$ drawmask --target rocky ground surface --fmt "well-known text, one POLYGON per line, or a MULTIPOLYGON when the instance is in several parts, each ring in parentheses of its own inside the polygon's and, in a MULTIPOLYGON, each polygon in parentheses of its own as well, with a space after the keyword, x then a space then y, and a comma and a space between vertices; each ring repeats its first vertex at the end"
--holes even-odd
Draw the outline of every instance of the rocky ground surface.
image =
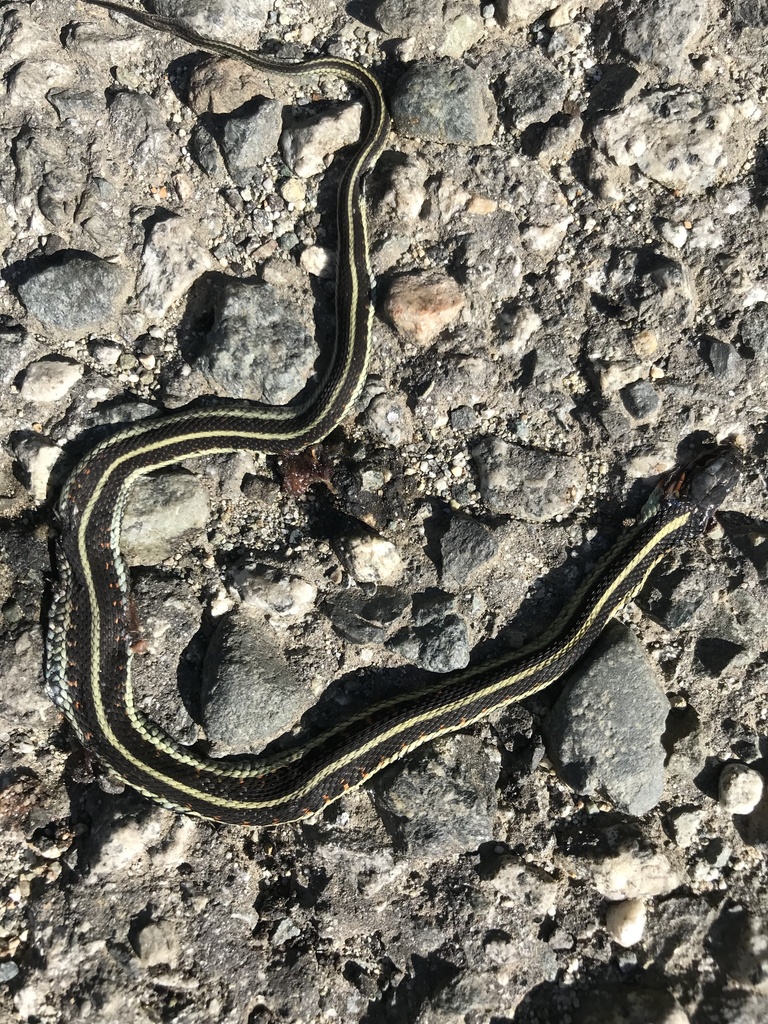
POLYGON ((183 743, 206 737, 213 755, 258 749, 295 724, 323 693, 338 717, 354 701, 522 644, 542 630, 640 507, 659 475, 708 438, 735 440, 745 451, 745 475, 714 534, 665 563, 568 680, 466 732, 423 748, 309 823, 268 830, 217 826, 161 809, 126 789, 90 781, 61 714, 46 698, 42 669, 55 495, 69 468, 105 432, 211 394, 283 403, 311 382, 333 336, 334 190, 362 118, 359 99, 334 80, 309 83, 304 92, 77 1, 20 0, 0 6, 0 249, 0 515, 0 778, 1 802, 0 1019, 29 1022, 307 1022, 755 1024, 768 1018, 768 798, 762 794, 766 767, 768 572, 765 477, 768 376, 768 108, 768 6, 760 0, 498 0, 248 0, 155 0, 154 9, 232 42, 292 58, 313 51, 353 57, 379 72, 395 119, 392 136, 367 186, 372 257, 378 283, 371 373, 353 414, 308 463, 224 456, 145 478, 131 495, 122 536, 143 636, 135 663, 141 706, 183 743))

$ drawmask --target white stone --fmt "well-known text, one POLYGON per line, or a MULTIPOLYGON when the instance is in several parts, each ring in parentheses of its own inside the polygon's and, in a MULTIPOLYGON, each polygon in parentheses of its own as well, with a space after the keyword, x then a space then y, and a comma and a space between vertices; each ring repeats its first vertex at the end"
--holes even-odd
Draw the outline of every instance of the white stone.
POLYGON ((596 888, 606 899, 618 901, 659 895, 670 892, 680 884, 680 877, 664 854, 641 851, 622 850, 617 855, 595 864, 593 868, 593 882, 596 888))
POLYGON ((346 146, 356 142, 359 136, 362 117, 362 103, 357 102, 300 123, 284 131, 280 140, 280 147, 283 158, 294 174, 302 178, 308 178, 325 170, 333 154, 346 146))
POLYGON ((324 247, 312 244, 302 251, 299 262, 302 269, 306 272, 314 276, 328 279, 334 277, 335 267, 335 254, 330 250, 324 247))
POLYGON ((382 583, 399 576, 402 571, 402 560, 394 545, 378 535, 361 535, 350 538, 345 545, 345 564, 351 576, 359 583, 382 583))
POLYGON ((606 115, 595 125, 594 136, 601 150, 620 166, 636 165, 643 174, 671 189, 687 194, 700 194, 721 179, 729 169, 729 159, 738 161, 739 157, 732 137, 736 113, 733 106, 714 97, 692 91, 678 92, 668 89, 660 89, 631 100, 618 111, 606 115))
POLYGON ((245 606, 261 612, 275 625, 288 625, 306 617, 314 608, 317 596, 317 588, 306 580, 293 576, 286 576, 276 571, 268 569, 261 572, 255 571, 251 568, 243 570, 235 575, 234 582, 245 606))
POLYGON ((441 54, 446 56, 459 58, 480 39, 483 33, 483 22, 474 12, 462 12, 454 20, 446 25, 445 37, 440 47, 441 54))
POLYGON ((195 237, 192 227, 185 219, 175 217, 155 224, 143 250, 138 285, 138 305, 147 318, 155 322, 162 320, 168 310, 184 295, 203 272, 212 268, 213 262, 211 256, 195 237))
POLYGON ((115 366, 118 362, 122 353, 121 347, 115 343, 107 341, 98 341, 89 346, 90 353, 94 360, 104 366, 115 366))
POLYGON ((669 244, 680 250, 686 243, 688 236, 688 231, 683 224, 678 224, 668 221, 663 221, 661 227, 661 235, 669 244))
POLYGON ((673 827, 675 842, 679 847, 684 848, 690 847, 696 838, 701 827, 702 817, 701 810, 683 811, 673 819, 673 827))
POLYGON ((18 63, 5 75, 7 102, 17 106, 27 106, 44 110, 46 93, 56 88, 64 88, 71 85, 73 75, 71 69, 51 59, 25 60, 18 63))
POLYGON ((721 772, 719 780, 719 800, 721 807, 729 813, 743 815, 751 813, 756 807, 762 798, 764 783, 762 775, 746 765, 738 763, 732 763, 724 766, 721 772))
POLYGON ((306 197, 306 183, 298 177, 293 177, 284 181, 280 188, 280 193, 287 203, 303 203, 306 197))
POLYGON ((62 449, 53 443, 39 441, 35 438, 30 444, 21 448, 17 453, 29 476, 29 489, 34 499, 41 501, 45 500, 48 494, 51 471, 62 455, 62 449))
POLYGON ((158 846, 172 819, 168 812, 157 808, 150 812, 139 824, 134 821, 127 820, 117 823, 103 840, 96 856, 90 867, 87 884, 95 886, 103 886, 105 877, 112 879, 130 871, 135 871, 138 876, 148 869, 150 850, 158 846))
POLYGON ((390 185, 384 196, 382 201, 385 206, 393 207, 398 217, 408 221, 414 221, 419 217, 427 197, 425 183, 428 176, 428 169, 425 161, 418 157, 412 155, 407 157, 403 163, 396 166, 390 171, 390 185))
POLYGON ((148 921, 134 936, 132 942, 136 953, 145 967, 156 967, 162 965, 173 967, 177 966, 180 953, 180 945, 178 935, 175 928, 168 920, 148 921))
POLYGON ((26 371, 20 391, 21 397, 26 401, 37 403, 48 403, 62 399, 82 375, 83 371, 82 366, 74 361, 58 357, 40 359, 30 364, 26 371))
POLYGON ((499 354, 503 356, 518 356, 522 354, 529 340, 541 328, 543 321, 539 314, 528 305, 523 305, 514 311, 504 323, 503 340, 499 347, 499 354))
POLYGON ((639 942, 643 937, 646 921, 646 908, 644 902, 640 899, 631 899, 622 902, 611 904, 606 913, 606 927, 613 940, 623 947, 628 948, 639 942))

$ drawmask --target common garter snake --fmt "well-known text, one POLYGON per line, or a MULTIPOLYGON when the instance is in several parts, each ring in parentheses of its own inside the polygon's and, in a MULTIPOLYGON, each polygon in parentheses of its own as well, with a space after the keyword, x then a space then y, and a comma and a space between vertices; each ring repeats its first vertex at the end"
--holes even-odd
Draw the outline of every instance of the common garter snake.
POLYGON ((178 744, 136 706, 131 678, 131 636, 127 571, 119 547, 122 514, 129 489, 139 476, 190 458, 242 450, 273 454, 296 453, 323 439, 345 417, 366 376, 371 313, 370 274, 361 182, 386 143, 389 121, 378 81, 366 69, 342 58, 314 57, 298 64, 288 64, 209 39, 164 19, 102 0, 86 0, 178 36, 206 50, 235 57, 270 73, 294 77, 325 72, 339 76, 363 92, 370 112, 367 130, 341 181, 338 203, 337 336, 328 370, 308 400, 282 407, 234 403, 188 409, 130 426, 101 442, 79 462, 63 488, 57 509, 61 527, 57 545, 58 586, 49 617, 46 672, 48 689, 82 744, 121 780, 167 807, 223 822, 267 826, 306 818, 423 743, 476 722, 493 711, 539 691, 561 677, 592 644, 612 615, 638 591, 664 554, 703 533, 738 474, 738 457, 733 449, 716 447, 701 461, 663 481, 638 524, 622 536, 547 633, 532 647, 449 675, 378 703, 279 755, 214 760, 178 744))

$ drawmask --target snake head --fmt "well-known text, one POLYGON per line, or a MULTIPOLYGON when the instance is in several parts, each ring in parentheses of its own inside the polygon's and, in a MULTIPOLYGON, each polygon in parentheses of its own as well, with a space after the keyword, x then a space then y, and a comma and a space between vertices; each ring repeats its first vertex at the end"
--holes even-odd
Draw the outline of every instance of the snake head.
POLYGON ((743 471, 743 461, 741 453, 734 445, 726 443, 714 445, 705 449, 688 464, 673 471, 660 483, 660 499, 673 500, 690 503, 696 506, 706 523, 711 523, 717 510, 738 482, 743 471))

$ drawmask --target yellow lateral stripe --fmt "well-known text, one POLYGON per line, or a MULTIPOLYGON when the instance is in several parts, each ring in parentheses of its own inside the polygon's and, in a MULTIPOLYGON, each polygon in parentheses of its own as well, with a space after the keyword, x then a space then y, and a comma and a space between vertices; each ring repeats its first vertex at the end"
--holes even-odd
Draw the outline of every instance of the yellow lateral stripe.
MULTIPOLYGON (((323 782, 333 772, 365 759, 367 755, 402 732, 459 710, 466 701, 459 700, 430 711, 415 715, 358 747, 311 777, 291 794, 291 799, 299 799, 323 782)), ((604 592, 578 635, 582 636, 592 628, 592 624, 625 580, 630 576, 656 551, 666 538, 684 526, 690 514, 687 510, 657 531, 604 592)), ((115 737, 103 712, 103 707, 99 699, 98 713, 100 726, 114 748, 125 758, 146 773, 163 782, 169 787, 193 797, 201 795, 198 790, 180 785, 178 781, 168 778, 133 756, 115 737)), ((518 674, 512 674, 473 694, 472 700, 484 701, 500 691, 518 683, 536 673, 540 673, 563 656, 565 650, 556 648, 547 658, 518 674)), ((268 809, 285 801, 232 801, 217 795, 216 803, 234 809, 268 809)), ((544 688, 551 680, 547 677, 516 698, 521 699, 544 688)), ((195 757, 186 762, 201 766, 201 770, 216 772, 215 763, 199 762, 195 757)), ((249 774, 238 774, 238 778, 263 774, 263 767, 255 765, 249 774)), ((447 730, 438 730, 425 739, 419 738, 420 743, 435 738, 447 730)), ((458 675, 454 682, 459 683, 462 677, 458 675)), ((404 699, 410 699, 410 695, 404 695, 404 699)), ((568 646, 574 646, 575 639, 568 646)))
POLYGON ((225 820, 267 824, 304 818, 419 745, 480 720, 494 710, 542 690, 562 675, 587 649, 616 609, 631 599, 673 543, 703 529, 711 510, 698 492, 695 503, 679 500, 685 474, 665 482, 653 511, 603 559, 548 633, 525 650, 517 651, 382 701, 283 753, 218 762, 185 749, 137 707, 130 646, 128 570, 120 553, 120 530, 127 494, 139 477, 192 458, 243 450, 265 453, 297 452, 323 439, 351 410, 367 373, 372 309, 370 291, 372 282, 362 180, 386 143, 389 121, 380 84, 366 69, 342 58, 319 56, 294 65, 203 37, 164 18, 104 0, 85 0, 154 28, 166 30, 210 52, 235 57, 260 70, 291 78, 332 73, 363 92, 371 117, 340 183, 338 197, 337 330, 329 362, 314 391, 293 406, 210 406, 137 423, 100 442, 75 469, 64 488, 59 506, 65 531, 58 592, 53 601, 48 633, 48 685, 81 740, 133 787, 167 806, 225 820))
MULTIPOLYGON (((366 293, 371 283, 363 209, 358 222, 354 196, 361 175, 381 150, 389 127, 380 84, 364 69, 343 59, 319 57, 298 65, 256 55, 235 46, 208 40, 165 19, 98 0, 96 5, 120 12, 154 28, 164 28, 212 52, 235 56, 264 71, 292 78, 331 73, 362 89, 373 114, 364 140, 344 175, 340 234, 346 246, 340 253, 340 270, 344 266, 345 336, 337 339, 334 356, 318 392, 300 404, 286 409, 255 405, 254 409, 207 409, 170 418, 178 433, 171 437, 156 437, 158 429, 167 434, 168 420, 153 421, 130 428, 100 444, 75 470, 62 500, 70 514, 79 519, 76 531, 77 549, 85 583, 90 629, 90 659, 88 684, 99 729, 116 753, 144 773, 177 787, 133 755, 115 736, 104 701, 112 681, 102 677, 101 652, 103 629, 96 580, 87 549, 93 518, 102 515, 101 503, 105 490, 116 474, 128 468, 111 512, 110 525, 111 555, 120 583, 128 582, 119 549, 119 529, 124 497, 137 477, 194 456, 247 448, 269 450, 271 444, 281 448, 303 450, 322 429, 322 436, 345 416, 367 372, 371 307, 360 291, 360 274, 366 275, 366 293), (231 416, 238 427, 232 430, 195 429, 223 414, 231 416), (78 473, 91 492, 83 509, 77 509, 78 473), (196 451, 161 455, 180 443, 196 451), (103 462, 116 444, 125 444, 128 449, 103 462), (365 323, 358 319, 363 300, 366 308, 365 323), (99 474, 94 484, 89 478, 92 469, 99 474), (358 223, 363 237, 356 236, 358 223), (309 412, 310 422, 302 422, 309 412)), ((130 650, 126 649, 125 712, 133 730, 151 741, 151 729, 144 727, 134 705, 130 669, 130 650)), ((173 756, 197 765, 199 760, 176 749, 173 756)), ((197 799, 207 799, 205 794, 185 786, 184 791, 197 799)), ((63 632, 69 631, 69 615, 67 611, 63 632)))

